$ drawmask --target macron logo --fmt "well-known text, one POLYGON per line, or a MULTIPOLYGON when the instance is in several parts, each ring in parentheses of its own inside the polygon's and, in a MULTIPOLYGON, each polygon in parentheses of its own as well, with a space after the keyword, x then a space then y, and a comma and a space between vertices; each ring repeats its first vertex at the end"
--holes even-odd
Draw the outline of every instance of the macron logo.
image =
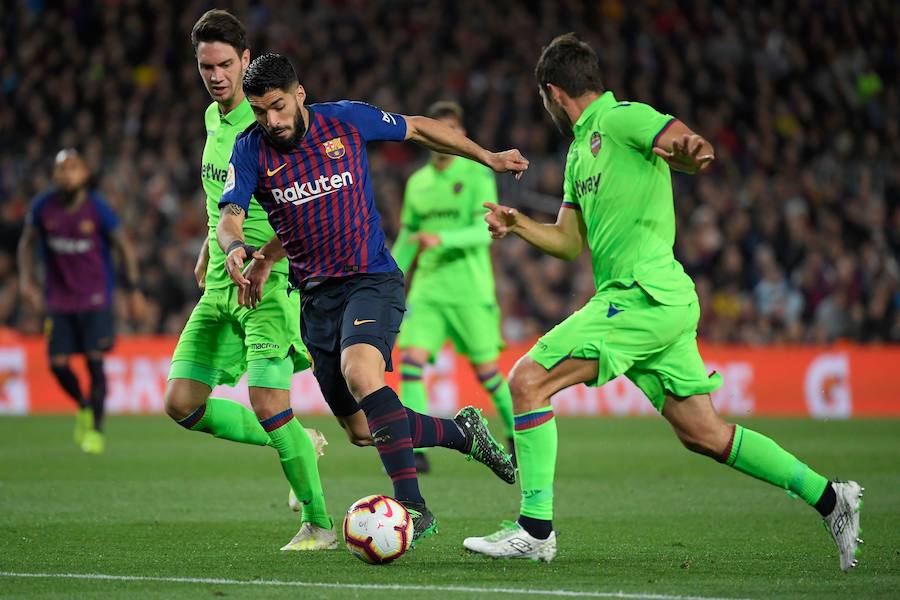
POLYGON ((323 175, 312 181, 300 182, 295 182, 287 188, 271 190, 274 200, 278 203, 291 203, 295 205, 300 205, 335 192, 354 183, 352 175, 348 170, 330 177, 323 175))

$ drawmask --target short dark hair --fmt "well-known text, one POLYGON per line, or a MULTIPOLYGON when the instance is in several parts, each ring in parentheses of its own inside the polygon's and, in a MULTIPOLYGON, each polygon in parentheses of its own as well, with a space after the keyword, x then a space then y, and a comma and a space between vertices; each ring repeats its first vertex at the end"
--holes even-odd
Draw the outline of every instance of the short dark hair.
POLYGON ((555 37, 543 50, 535 68, 535 76, 541 88, 546 91, 549 83, 563 89, 570 97, 578 97, 588 92, 602 93, 605 89, 602 83, 598 56, 590 45, 578 39, 572 32, 555 37))
POLYGON ((232 46, 240 56, 248 47, 245 28, 239 19, 226 10, 212 9, 203 14, 193 27, 191 33, 191 40, 195 53, 200 42, 221 42, 232 46))
POLYGON ((462 126, 464 122, 464 113, 462 107, 457 102, 446 100, 440 100, 430 105, 425 115, 433 119, 439 119, 447 117, 454 117, 462 126))
POLYGON ((261 96, 267 92, 276 89, 288 92, 294 84, 298 84, 299 80, 295 70, 289 59, 282 55, 273 53, 266 53, 256 58, 251 62, 244 75, 242 85, 245 94, 257 96, 261 96))

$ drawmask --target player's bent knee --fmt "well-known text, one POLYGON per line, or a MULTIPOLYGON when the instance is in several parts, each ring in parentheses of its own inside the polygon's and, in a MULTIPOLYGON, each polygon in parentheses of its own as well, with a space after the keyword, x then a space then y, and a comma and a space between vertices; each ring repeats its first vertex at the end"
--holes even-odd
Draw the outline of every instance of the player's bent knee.
POLYGON ((262 421, 273 417, 282 413, 290 408, 290 394, 289 390, 284 389, 254 386, 249 387, 249 397, 252 409, 258 420, 262 421))
POLYGON ((382 372, 368 368, 368 365, 359 365, 349 364, 343 370, 343 374, 348 388, 351 394, 358 402, 370 394, 385 386, 384 376, 382 372))
POLYGON ((198 398, 193 392, 190 385, 183 380, 179 379, 173 379, 168 382, 164 398, 165 413, 174 420, 179 421, 191 415, 205 400, 205 396, 198 398))
POLYGON ((69 355, 54 355, 50 357, 50 362, 51 368, 67 368, 69 365, 69 355))
POLYGON ((526 357, 518 362, 510 374, 509 385, 512 397, 514 412, 521 413, 540 408, 546 405, 549 399, 542 393, 544 379, 547 375, 547 371, 539 365, 526 357))
POLYGON ((687 428, 679 428, 675 430, 678 438, 685 448, 696 453, 716 458, 720 457, 728 442, 729 428, 723 421, 720 428, 718 424, 700 425, 687 428))

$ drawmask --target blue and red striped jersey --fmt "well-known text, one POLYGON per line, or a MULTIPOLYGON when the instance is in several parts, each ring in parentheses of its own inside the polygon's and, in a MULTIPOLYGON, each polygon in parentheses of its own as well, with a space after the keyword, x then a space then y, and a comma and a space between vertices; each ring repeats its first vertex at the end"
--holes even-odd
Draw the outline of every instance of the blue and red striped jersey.
POLYGON ((120 225, 116 215, 100 194, 94 191, 88 191, 86 201, 74 208, 65 202, 54 187, 36 198, 27 217, 29 223, 36 229, 40 243, 41 255, 46 265, 45 292, 47 307, 53 312, 72 313, 104 309, 110 306, 115 277, 111 257, 111 236, 120 225))
POLYGON ((406 121, 401 115, 386 112, 366 103, 350 101, 309 104, 309 124, 305 135, 291 151, 285 153, 271 145, 258 124, 254 124, 237 137, 232 154, 225 187, 218 206, 236 204, 249 211, 251 195, 255 196, 284 247, 290 264, 292 282, 299 287, 313 278, 345 276, 359 273, 392 272, 398 268, 387 248, 370 178, 366 142, 382 140, 402 141, 406 135, 406 121))

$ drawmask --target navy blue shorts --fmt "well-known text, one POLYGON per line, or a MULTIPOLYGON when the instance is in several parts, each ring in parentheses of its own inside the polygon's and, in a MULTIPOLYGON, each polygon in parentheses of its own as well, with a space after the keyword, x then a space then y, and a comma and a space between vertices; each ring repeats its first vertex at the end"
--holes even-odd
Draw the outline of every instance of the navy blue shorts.
POLYGON ((350 416, 359 410, 358 404, 350 393, 341 371, 341 352, 347 347, 362 343, 373 346, 379 350, 384 358, 387 371, 392 371, 391 354, 405 310, 405 288, 402 274, 399 270, 391 273, 370 273, 330 279, 301 294, 301 337, 311 356, 313 371, 325 399, 335 416, 350 416))
POLYGON ((94 353, 105 353, 112 349, 115 339, 114 334, 113 315, 110 309, 71 313, 50 313, 47 317, 45 323, 45 330, 48 341, 48 354, 51 356, 94 353))

